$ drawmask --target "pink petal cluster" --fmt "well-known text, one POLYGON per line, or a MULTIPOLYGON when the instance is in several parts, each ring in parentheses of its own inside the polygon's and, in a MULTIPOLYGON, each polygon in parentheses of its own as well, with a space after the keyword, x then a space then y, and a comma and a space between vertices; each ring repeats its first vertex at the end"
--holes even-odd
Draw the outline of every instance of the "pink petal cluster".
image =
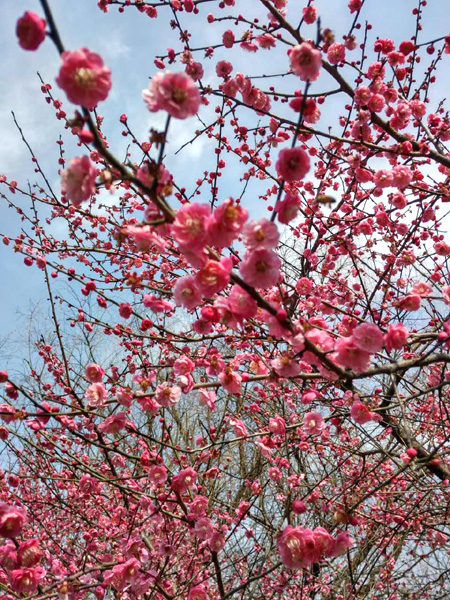
POLYGON ((389 326, 387 333, 385 337, 385 346, 387 351, 390 352, 394 349, 400 350, 404 347, 407 342, 407 339, 409 335, 409 331, 404 325, 400 323, 396 323, 389 326))
POLYGON ((364 424, 370 421, 381 421, 382 417, 378 414, 374 412, 370 411, 371 410, 358 399, 354 401, 354 402, 351 408, 350 413, 351 418, 358 424, 364 424))
POLYGON ((25 510, 19 507, 8 505, 4 503, 0 503, 0 536, 4 538, 13 539, 17 537, 21 532, 25 524, 26 518, 25 510))
POLYGON ((94 383, 88 387, 85 393, 85 397, 88 401, 88 405, 92 407, 99 407, 103 406, 108 396, 108 393, 105 387, 102 383, 94 383))
POLYGON ((281 260, 273 250, 263 248, 250 251, 246 253, 240 265, 240 274, 247 283, 257 288, 268 288, 274 286, 278 281, 281 264, 281 260))
POLYGON ((185 119, 196 114, 199 108, 201 100, 199 90, 191 76, 184 73, 173 73, 168 71, 164 73, 157 73, 150 82, 148 89, 142 91, 142 95, 148 109, 152 112, 164 110, 173 117, 180 119, 185 119))
POLYGON ((279 237, 279 233, 276 224, 264 218, 260 219, 261 220, 248 222, 243 229, 243 241, 248 250, 264 248, 265 249, 274 249, 278 245, 279 237))
POLYGON ((315 48, 308 42, 304 42, 291 49, 289 55, 291 68, 294 73, 299 76, 302 81, 316 81, 319 76, 322 63, 321 52, 315 48))
POLYGON ((288 525, 278 539, 278 547, 283 564, 290 569, 294 569, 305 568, 324 557, 334 557, 344 553, 347 549, 352 547, 354 542, 347 532, 341 532, 334 539, 324 528, 319 527, 314 530, 305 529, 288 525))
POLYGON ((90 363, 86 368, 86 379, 92 383, 98 383, 102 381, 103 376, 105 373, 104 369, 99 365, 95 363, 90 363))
POLYGON ((242 230, 248 218, 248 211, 237 202, 229 198, 216 208, 208 224, 208 234, 211 245, 221 248, 230 246, 242 230))
POLYGON ((88 200, 92 196, 96 189, 95 182, 97 174, 97 170, 90 160, 88 156, 81 156, 70 159, 68 167, 61 172, 61 188, 63 192, 73 205, 78 206, 84 201, 88 200))
POLYGON ((293 148, 283 149, 279 154, 276 164, 276 169, 279 176, 285 181, 290 182, 299 181, 303 179, 310 169, 310 158, 306 151, 299 147, 295 147, 293 148))
POLYGON ((174 287, 174 299, 177 306, 182 306, 187 309, 191 310, 197 307, 201 303, 202 295, 196 284, 196 280, 194 276, 186 276, 178 279, 174 287))
POLYGON ((155 399, 158 404, 163 407, 167 408, 172 406, 178 402, 181 396, 181 389, 177 386, 171 386, 168 382, 164 382, 164 383, 157 386, 155 392, 155 399))
POLYGON ((90 110, 94 109, 100 101, 104 101, 107 97, 112 85, 110 69, 105 66, 101 57, 97 54, 85 48, 74 51, 62 52, 62 64, 56 82, 65 92, 69 101, 82 106, 90 110))
POLYGON ((308 435, 320 435, 325 428, 325 422, 322 415, 318 412, 314 411, 305 414, 304 420, 302 428, 304 432, 308 435))
POLYGON ((16 27, 16 33, 19 40, 19 44, 22 49, 32 51, 36 50, 41 44, 44 41, 46 33, 45 34, 46 21, 41 17, 35 13, 28 11, 26 11, 22 17, 18 19, 16 27))

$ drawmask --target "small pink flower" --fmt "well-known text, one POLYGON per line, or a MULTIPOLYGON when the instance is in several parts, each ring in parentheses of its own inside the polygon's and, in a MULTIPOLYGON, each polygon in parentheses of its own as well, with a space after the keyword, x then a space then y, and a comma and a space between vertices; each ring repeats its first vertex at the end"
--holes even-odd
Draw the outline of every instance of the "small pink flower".
POLYGON ((413 177, 413 174, 409 167, 405 165, 399 165, 394 167, 392 171, 393 179, 393 186, 402 189, 406 188, 411 182, 413 177))
POLYGON ((411 312, 415 311, 419 309, 421 305, 421 297, 417 294, 409 294, 409 295, 402 297, 397 300, 397 305, 399 309, 411 312))
POLYGON ((310 564, 315 561, 317 553, 313 532, 311 530, 298 527, 293 528, 289 524, 284 530, 282 534, 278 539, 278 547, 283 564, 290 569, 297 569, 306 567, 310 564))
POLYGON ((120 411, 115 414, 110 416, 103 421, 99 426, 99 430, 104 433, 111 433, 116 434, 127 426, 127 421, 125 413, 122 411, 120 411))
POLYGON ((108 396, 108 393, 105 387, 102 383, 94 383, 88 387, 85 393, 85 397, 88 401, 88 405, 92 407, 99 407, 103 406, 105 401, 108 396))
POLYGON ((383 344, 383 334, 377 325, 370 323, 362 323, 353 330, 352 334, 353 342, 359 349, 372 354, 381 351, 383 344))
POLYGON ((342 337, 337 340, 335 347, 336 352, 335 359, 338 364, 353 370, 356 373, 361 373, 368 367, 370 360, 370 353, 361 350, 355 343, 352 337, 342 337))
POLYGON ((240 420, 235 418, 231 418, 229 421, 230 424, 233 428, 234 434, 238 437, 244 437, 248 435, 248 431, 244 423, 240 420))
POLYGON ((319 412, 313 411, 305 414, 304 421, 302 429, 308 435, 320 435, 325 427, 325 422, 322 416, 319 412))
POLYGON ((288 354, 283 354, 283 355, 271 361, 271 365, 277 374, 281 377, 295 377, 299 375, 301 371, 300 365, 297 360, 288 354))
POLYGON ((243 230, 243 241, 248 250, 257 248, 274 249, 278 245, 279 237, 278 229, 275 223, 269 221, 268 219, 263 218, 257 221, 252 221, 246 224, 243 230))
POLYGON ((4 503, 0 503, 0 536, 6 538, 12 539, 17 537, 21 532, 26 520, 26 514, 24 509, 15 506, 11 506, 4 503))
POLYGON ((217 63, 216 68, 216 74, 220 77, 226 77, 231 74, 233 70, 233 66, 230 62, 223 60, 222 60, 217 63))
POLYGON ((269 431, 276 434, 283 435, 285 432, 285 421, 282 417, 278 416, 273 417, 275 418, 269 418, 269 431))
POLYGON ((73 205, 78 206, 84 201, 88 200, 92 196, 96 190, 95 182, 97 174, 97 170, 90 160, 88 156, 79 156, 81 157, 72 158, 69 162, 68 168, 61 171, 61 188, 63 192, 73 205))
POLYGON ((374 176, 374 181, 375 185, 379 188, 384 188, 392 186, 394 182, 393 172, 383 169, 376 172, 374 176))
POLYGON ((430 284, 426 282, 418 282, 416 283, 415 283, 411 290, 412 293, 417 294, 422 297, 426 297, 430 295, 431 295, 433 289, 431 284, 430 284))
POLYGON ((407 339, 409 335, 409 330, 400 323, 396 323, 389 326, 386 336, 385 341, 386 350, 390 352, 394 349, 402 349, 407 342, 407 339))
POLYGON ((111 72, 109 68, 105 67, 102 58, 97 54, 85 48, 74 51, 63 52, 62 57, 62 65, 58 76, 56 82, 65 92, 69 101, 81 105, 90 110, 94 109, 99 102, 106 99, 111 88, 111 72))
POLYGON ((190 76, 184 73, 173 73, 169 71, 163 73, 157 73, 151 81, 147 90, 143 90, 142 95, 148 109, 152 112, 156 112, 160 110, 164 110, 169 113, 172 117, 184 119, 197 113, 201 102, 199 90, 190 76))
POLYGON ((18 19, 16 27, 16 33, 19 40, 19 44, 22 49, 32 51, 36 50, 41 44, 44 41, 46 33, 45 34, 46 21, 41 17, 35 13, 28 11, 26 11, 22 17, 18 19))
POLYGON ((148 225, 138 226, 130 226, 132 225, 126 227, 122 232, 131 237, 139 250, 145 252, 149 252, 154 246, 160 251, 164 251, 168 244, 163 238, 156 233, 152 227, 148 225))
POLYGON ((40 582, 44 575, 44 571, 40 566, 35 568, 26 568, 13 570, 10 575, 11 588, 18 594, 29 595, 35 592, 40 582))
POLYGON ((197 537, 202 540, 206 540, 210 538, 214 530, 213 524, 210 518, 206 517, 202 517, 197 520, 194 527, 194 531, 197 537))
POLYGON ((354 544, 354 540, 350 536, 347 531, 339 533, 335 539, 335 543, 334 547, 332 551, 328 556, 333 557, 339 556, 346 553, 347 549, 350 549, 354 544))
POLYGON ((226 31, 225 31, 222 37, 222 41, 225 47, 226 48, 230 48, 233 46, 235 38, 234 34, 232 30, 228 30, 226 31))
POLYGON ((167 481, 168 476, 166 467, 163 465, 153 465, 149 470, 148 476, 151 483, 156 486, 159 487, 167 481))
POLYGON ((182 470, 176 475, 172 478, 171 483, 171 488, 175 491, 179 493, 184 493, 190 488, 194 485, 197 478, 197 474, 195 470, 190 467, 182 470))
POLYGON ((276 206, 276 209, 278 213, 278 221, 283 224, 287 224, 291 221, 297 217, 300 207, 301 203, 301 199, 299 195, 291 193, 287 193, 284 198, 285 199, 279 201, 276 206))
POLYGON ((327 52, 327 58, 329 62, 333 65, 337 65, 340 63, 345 61, 345 45, 338 43, 333 43, 329 48, 327 52))
POLYGON ((220 262, 213 260, 208 260, 204 266, 196 275, 195 280, 197 287, 205 298, 210 298, 215 294, 223 290, 228 284, 230 280, 230 275, 232 267, 232 260, 228 257, 222 257, 220 262))
POLYGON ((271 287, 277 283, 279 276, 279 270, 281 266, 281 260, 274 251, 262 248, 251 251, 246 253, 240 265, 240 274, 247 283, 258 288, 267 288, 271 287))
POLYGON ((175 284, 174 289, 174 299, 177 306, 182 306, 189 310, 196 308, 202 302, 202 295, 196 284, 195 276, 186 276, 178 279, 175 284))
POLYGON ((376 413, 371 411, 359 400, 355 400, 351 408, 350 413, 351 418, 358 424, 364 424, 370 421, 381 421, 381 416, 376 413))
POLYGON ((311 24, 315 22, 317 18, 317 10, 315 6, 311 5, 308 6, 302 9, 302 12, 303 18, 306 24, 311 24))
POLYGON ((279 154, 276 164, 276 169, 279 176, 284 180, 288 182, 299 181, 305 177, 310 168, 310 158, 306 151, 299 147, 295 147, 293 148, 283 149, 279 154))
POLYGON ((443 286, 442 288, 442 292, 443 300, 445 304, 450 305, 450 286, 443 286))
POLYGON ((335 541, 331 534, 322 527, 316 527, 313 532, 314 536, 314 540, 317 548, 321 555, 329 556, 335 547, 335 541))
POLYGON ((143 299, 143 303, 146 307, 151 309, 152 311, 157 313, 164 312, 170 312, 174 310, 173 306, 170 302, 152 294, 144 294, 143 299))
POLYGON ((173 237, 181 246, 185 246, 191 251, 197 251, 202 249, 208 241, 208 224, 211 218, 211 210, 209 205, 205 204, 195 204, 184 204, 177 212, 175 220, 172 225, 171 232, 173 237))
POLYGON ((106 571, 104 575, 104 582, 119 591, 123 591, 128 585, 135 583, 140 576, 140 562, 135 558, 131 558, 124 563, 114 566, 110 571, 106 571))
POLYGON ((244 290, 240 286, 236 284, 231 289, 228 299, 230 309, 234 315, 241 319, 247 319, 255 316, 257 309, 257 302, 244 290))
POLYGON ((211 244, 220 248, 226 247, 230 246, 242 230, 248 217, 248 211, 239 204, 235 202, 231 197, 217 207, 208 223, 208 233, 211 244))
POLYGON ((209 391, 205 389, 199 389, 199 402, 202 406, 206 406, 211 411, 217 410, 215 405, 216 397, 216 393, 213 391, 209 391))
POLYGON ((188 600, 208 600, 208 597, 205 589, 201 584, 190 589, 187 599, 188 600))
POLYGON ((78 492, 82 495, 89 495, 93 493, 97 490, 98 484, 96 479, 86 474, 81 477, 78 484, 78 492))
POLYGON ((179 400, 181 396, 181 389, 177 386, 171 386, 168 382, 164 382, 164 383, 157 386, 155 392, 155 399, 160 406, 167 408, 176 404, 179 400))
POLYGON ((241 388, 242 378, 240 374, 234 371, 232 371, 230 367, 226 367, 225 370, 218 375, 218 379, 223 387, 228 393, 237 395, 241 393, 241 388))
POLYGON ((104 369, 99 365, 95 363, 90 363, 86 368, 86 378, 92 383, 98 383, 102 381, 103 376, 105 373, 104 369))
POLYGON ((299 76, 302 81, 316 81, 319 76, 322 63, 321 54, 319 50, 314 48, 309 42, 304 42, 292 48, 289 54, 291 68, 294 73, 299 76))

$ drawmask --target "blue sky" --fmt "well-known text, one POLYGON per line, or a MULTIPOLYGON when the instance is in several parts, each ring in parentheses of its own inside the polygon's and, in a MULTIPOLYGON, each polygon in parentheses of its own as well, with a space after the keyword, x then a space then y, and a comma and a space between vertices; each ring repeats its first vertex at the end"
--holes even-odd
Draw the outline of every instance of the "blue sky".
MULTIPOLYGON (((170 44, 178 48, 166 19, 151 20, 131 8, 119 15, 115 6, 106 15, 97 8, 95 0, 49 0, 65 44, 68 49, 86 46, 100 54, 113 73, 113 88, 109 98, 100 108, 112 148, 118 156, 123 156, 127 141, 120 135, 119 116, 126 112, 133 130, 142 140, 151 126, 161 126, 165 116, 147 113, 140 94, 155 71, 153 61, 155 54, 163 54, 170 44)), ((26 149, 14 125, 9 111, 14 110, 17 118, 55 190, 59 190, 56 141, 63 128, 53 115, 53 109, 44 102, 36 72, 40 72, 45 81, 53 83, 59 67, 59 57, 48 39, 37 52, 25 52, 17 46, 14 24, 26 9, 42 13, 38 0, 17 0, 3 4, 0 26, 0 48, 5 59, 0 64, 2 91, 0 99, 0 172, 24 185, 37 180, 26 149)), ((15 255, 0 243, 0 266, 3 284, 0 302, 0 339, 10 333, 22 335, 23 321, 22 314, 28 312, 30 303, 40 301, 45 308, 46 297, 42 273, 35 268, 24 267, 22 255, 15 255)), ((363 17, 373 24, 373 36, 391 37, 397 42, 410 37, 414 30, 414 18, 410 12, 417 3, 410 0, 367 0, 363 17)), ((214 168, 215 160, 211 145, 206 140, 190 146, 175 159, 169 157, 168 164, 179 179, 192 183, 201 171, 214 168)), ((450 3, 443 0, 429 0, 421 42, 447 34, 450 21, 450 3)), ((346 9, 347 0, 316 0, 323 27, 332 27, 338 39, 348 30, 351 18, 346 9)), ((284 52, 247 54, 243 63, 241 51, 237 70, 248 69, 249 74, 275 73, 286 68, 286 58, 284 52)), ((214 4, 201 5, 202 18, 195 20, 194 34, 198 32, 199 23, 205 24, 196 42, 206 46, 217 42, 217 29, 206 26, 206 16, 214 4)), ((194 119, 176 123, 171 131, 171 149, 188 139, 200 124, 194 119)), ((0 207, 0 233, 13 234, 18 231, 18 217, 1 202, 0 207)), ((265 11, 256 0, 238 0, 232 14, 247 13, 249 5, 263 17, 265 11)), ((203 61, 206 73, 205 82, 217 85, 217 80, 212 72, 216 61, 231 54, 216 53, 213 61, 203 61)), ((241 189, 238 176, 232 180, 222 181, 222 199, 241 189)), ((323 129, 336 117, 336 108, 328 105, 319 126, 323 129)), ((66 133, 66 158, 81 153, 66 133)), ((436 98, 448 95, 445 77, 435 88, 436 98)), ((307 3, 291 0, 290 14, 307 3)), ((187 29, 192 19, 184 14, 180 18, 187 29)), ((212 109, 203 109, 202 116, 206 120, 212 109)), ((55 87, 55 94, 63 100, 65 95, 55 87)), ((226 22, 218 28, 222 31, 230 25, 226 22)), ((320 80, 313 91, 322 90, 320 80)), ((69 114, 71 107, 67 102, 65 108, 69 114)), ((252 209, 260 211, 256 203, 252 209)), ((223 14, 216 8, 214 14, 223 14)))

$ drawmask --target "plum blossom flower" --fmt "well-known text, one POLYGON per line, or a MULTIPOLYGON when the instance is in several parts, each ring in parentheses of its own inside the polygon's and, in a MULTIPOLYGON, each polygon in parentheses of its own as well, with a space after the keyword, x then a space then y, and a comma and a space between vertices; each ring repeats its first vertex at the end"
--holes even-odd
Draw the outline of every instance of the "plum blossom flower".
POLYGON ((377 325, 370 323, 362 323, 353 330, 352 335, 353 342, 359 349, 372 354, 381 351, 383 344, 383 334, 377 325))
POLYGON ((90 110, 94 109, 99 102, 106 99, 111 88, 111 72, 109 68, 105 67, 102 58, 97 54, 85 48, 74 51, 62 52, 62 64, 56 82, 65 92, 69 101, 81 105, 90 110))
POLYGON ((353 337, 342 337, 337 340, 335 347, 336 352, 335 355, 335 359, 336 363, 352 370, 356 373, 361 373, 368 367, 370 360, 370 353, 362 350, 356 345, 353 337))
POLYGON ((188 600, 208 600, 208 597, 205 588, 201 585, 197 585, 190 589, 187 599, 188 600))
POLYGON ((210 538, 214 530, 213 524, 210 518, 206 517, 202 517, 197 520, 194 527, 194 531, 197 537, 202 540, 206 540, 210 538))
POLYGON ((144 294, 143 299, 143 303, 146 307, 151 309, 152 311, 157 313, 164 312, 170 312, 174 310, 173 305, 168 301, 151 294, 144 294))
POLYGON ((276 210, 278 214, 278 221, 283 224, 287 224, 291 221, 296 218, 301 204, 301 199, 299 195, 291 193, 287 193, 283 200, 278 201, 276 205, 276 210))
POLYGON ((175 220, 172 225, 171 230, 172 236, 181 246, 185 246, 191 251, 197 251, 202 249, 208 241, 208 232, 207 228, 211 215, 210 205, 194 203, 183 205, 177 212, 175 220))
POLYGON ((407 339, 409 335, 409 331, 404 325, 400 323, 396 323, 389 326, 387 333, 385 337, 385 343, 386 349, 389 353, 394 349, 402 349, 407 342, 407 339))
POLYGON ((409 294, 406 296, 402 297, 397 300, 397 305, 400 310, 404 310, 409 312, 413 312, 419 309, 421 305, 421 296, 417 294, 409 294))
POLYGON ((243 207, 230 198, 217 207, 208 223, 208 234, 212 245, 222 248, 230 246, 242 230, 248 217, 248 211, 243 207))
POLYGON ((213 391, 209 391, 205 389, 200 389, 199 392, 199 403, 204 406, 207 406, 210 411, 212 411, 216 410, 216 404, 215 406, 216 397, 216 393, 213 391))
POLYGON ((99 426, 99 430, 105 433, 117 433, 126 427, 128 423, 127 424, 126 414, 122 411, 120 411, 115 414, 110 416, 103 421, 99 426))
POLYGON ((299 181, 305 177, 310 168, 310 158, 306 151, 299 147, 294 147, 281 150, 276 163, 276 169, 279 176, 284 180, 288 182, 299 181))
POLYGON ((20 534, 25 524, 26 518, 25 510, 19 507, 8 505, 4 503, 0 503, 0 536, 4 538, 14 539, 20 534))
POLYGON ((92 407, 99 407, 103 406, 105 401, 108 396, 108 393, 105 387, 102 383, 94 383, 88 387, 85 393, 85 397, 88 401, 88 405, 92 407))
POLYGON ((22 17, 18 19, 16 27, 16 33, 19 40, 19 44, 22 49, 32 51, 37 49, 45 39, 46 32, 45 34, 46 21, 41 17, 35 13, 28 11, 26 11, 22 17))
POLYGON ((90 160, 88 156, 81 156, 70 159, 68 167, 61 172, 61 187, 62 191, 74 206, 79 206, 82 202, 87 200, 93 195, 96 190, 95 182, 97 174, 97 170, 90 160))
POLYGON ((299 375, 301 371, 300 365, 296 359, 288 354, 283 354, 283 355, 271 361, 271 364, 276 373, 281 377, 295 377, 299 375))
POLYGON ((105 373, 104 369, 99 365, 95 363, 90 363, 86 368, 86 378, 92 383, 98 383, 102 381, 103 376, 105 373))
POLYGON ((111 570, 104 573, 104 579, 105 583, 111 585, 118 591, 122 591, 130 584, 135 583, 140 576, 140 562, 135 558, 130 558, 129 560, 121 564, 114 566, 111 570))
POLYGON ((231 418, 229 421, 230 424, 233 428, 234 434, 239 437, 244 437, 248 435, 248 431, 244 423, 240 420, 235 418, 231 418))
POLYGON ((340 43, 333 43, 328 49, 327 54, 327 58, 329 62, 333 65, 337 65, 340 63, 345 61, 345 46, 340 43))
POLYGON ((325 422, 322 416, 319 412, 313 411, 305 414, 302 430, 308 435, 320 435, 325 427, 325 422))
POLYGON ((181 396, 181 389, 177 386, 171 386, 168 382, 164 382, 164 383, 157 386, 155 392, 155 399, 160 406, 167 408, 177 403, 181 396))
POLYGON ((263 248, 261 249, 256 249, 246 253, 240 265, 240 272, 246 283, 258 288, 268 288, 276 284, 278 280, 281 263, 280 259, 274 251, 263 248))
POLYGON ((218 378, 221 384, 228 393, 233 394, 240 394, 241 390, 242 376, 237 372, 233 371, 230 367, 226 367, 223 372, 219 373, 218 378))
POLYGON ((182 306, 187 309, 191 310, 197 307, 201 303, 202 295, 196 284, 196 279, 192 276, 186 276, 178 279, 175 284, 174 289, 174 299, 177 306, 182 306))
POLYGON ((277 543, 283 564, 290 569, 295 569, 307 567, 310 564, 318 559, 316 546, 313 532, 309 529, 303 529, 299 527, 292 528, 289 524, 284 530, 277 543))
POLYGON ((199 90, 190 76, 184 73, 174 73, 167 71, 164 73, 157 73, 150 82, 148 89, 142 91, 142 95, 148 109, 152 112, 156 112, 163 109, 173 117, 180 119, 184 119, 197 113, 201 102, 199 90))
POLYGON ((308 42, 304 42, 292 48, 289 54, 291 68, 294 73, 299 76, 302 81, 316 81, 319 76, 322 63, 321 52, 315 48, 308 42))
POLYGON ((357 398, 354 402, 351 408, 350 413, 351 418, 358 424, 364 424, 370 421, 380 421, 382 417, 376 413, 372 411, 359 400, 357 398))
POLYGON ((230 275, 232 267, 232 262, 230 257, 222 257, 220 261, 208 260, 196 275, 195 280, 197 287, 205 298, 210 298, 215 294, 223 290, 228 284, 230 280, 230 275))
POLYGON ((149 479, 154 486, 160 486, 167 481, 168 476, 166 467, 163 465, 153 465, 150 469, 148 475, 149 479))
POLYGON ((29 595, 36 591, 40 581, 44 576, 44 571, 40 566, 35 568, 22 568, 13 570, 10 575, 11 588, 18 594, 29 595))
POLYGON ((190 488, 194 485, 197 478, 197 473, 193 468, 189 467, 182 470, 172 478, 171 483, 171 488, 175 491, 179 493, 184 493, 190 488))
POLYGON ((278 245, 279 237, 279 233, 276 224, 264 218, 257 221, 252 221, 246 224, 243 230, 243 241, 248 250, 257 248, 274 249, 278 245))
POLYGON ((23 567, 33 567, 37 565, 40 561, 43 555, 43 552, 37 539, 30 539, 20 544, 17 554, 19 564, 23 567))

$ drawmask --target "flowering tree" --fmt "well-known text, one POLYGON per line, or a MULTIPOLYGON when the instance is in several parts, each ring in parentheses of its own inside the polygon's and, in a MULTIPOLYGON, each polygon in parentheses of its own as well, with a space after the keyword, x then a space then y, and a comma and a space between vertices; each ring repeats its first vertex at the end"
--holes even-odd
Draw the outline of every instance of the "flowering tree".
POLYGON ((61 124, 58 165, 62 191, 55 189, 18 122, 18 130, 30 151, 38 182, 31 186, 1 176, 3 200, 21 219, 16 232, 4 233, 3 243, 24 256, 25 266, 40 269, 49 303, 50 324, 44 323, 23 373, 1 370, 2 395, 0 436, 4 444, 0 490, 0 586, 3 598, 224 599, 233 598, 383 599, 446 598, 449 594, 450 417, 448 413, 450 326, 449 240, 445 235, 446 205, 450 200, 450 124, 444 103, 435 93, 440 69, 448 69, 450 38, 426 38, 427 1, 416 0, 412 34, 405 40, 376 36, 366 18, 364 0, 341 2, 351 26, 338 32, 312 1, 281 0, 98 0, 100 11, 140 12, 151 34, 163 23, 170 23, 173 48, 154 56, 154 66, 142 76, 142 111, 154 119, 150 132, 139 135, 125 113, 111 122, 99 114, 114 91, 113 74, 95 48, 67 49, 47 0, 41 0, 41 14, 26 12, 16 23, 21 48, 35 52, 43 44, 53 44, 62 62, 53 82, 42 81, 42 93, 61 124), (197 144, 205 169, 195 173, 178 166, 180 153, 197 144), (128 146, 116 148, 107 132, 117 124, 128 146), (193 133, 187 144, 178 143, 180 126, 193 133), (65 146, 75 140, 79 148, 66 159, 65 146), (205 26, 216 43, 204 46, 205 26))

